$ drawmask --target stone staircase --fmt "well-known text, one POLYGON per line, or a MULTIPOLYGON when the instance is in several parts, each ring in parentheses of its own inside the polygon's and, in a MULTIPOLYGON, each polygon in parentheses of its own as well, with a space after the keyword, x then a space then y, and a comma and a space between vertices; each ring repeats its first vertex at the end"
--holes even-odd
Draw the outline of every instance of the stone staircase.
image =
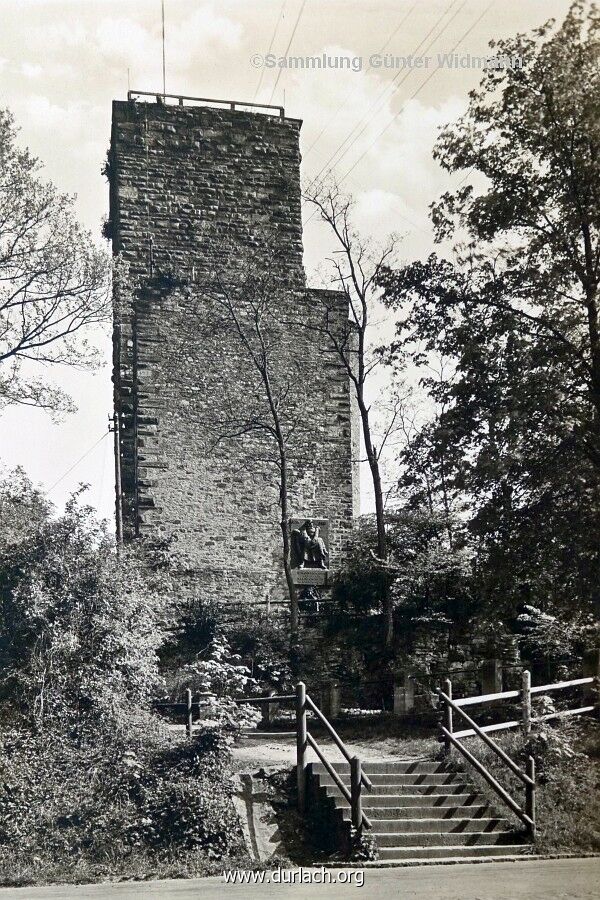
MULTIPOLYGON (((363 786, 362 796, 363 810, 372 823, 370 833, 374 836, 381 860, 419 862, 460 858, 504 858, 531 852, 525 832, 517 829, 497 812, 479 792, 466 773, 451 769, 444 763, 419 759, 417 760, 363 762, 363 769, 374 785, 371 793, 363 786)), ((322 763, 309 763, 310 796, 332 820, 338 846, 348 846, 350 834, 350 806, 322 763)), ((349 763, 333 763, 335 770, 346 785, 350 784, 349 763)))

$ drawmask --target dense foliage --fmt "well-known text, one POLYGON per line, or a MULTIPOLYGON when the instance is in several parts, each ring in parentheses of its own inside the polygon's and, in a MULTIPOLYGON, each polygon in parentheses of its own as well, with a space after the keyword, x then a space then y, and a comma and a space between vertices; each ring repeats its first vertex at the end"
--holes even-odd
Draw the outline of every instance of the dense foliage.
POLYGON ((2 500, 0 516, 13 522, 8 531, 3 532, 0 545, 0 693, 38 726, 48 725, 48 719, 66 723, 92 716, 115 716, 130 709, 146 708, 160 681, 157 652, 164 628, 158 584, 149 577, 141 561, 131 553, 116 554, 112 539, 94 519, 91 509, 72 499, 61 517, 51 518, 38 493, 20 476, 14 483, 9 475, 0 485, 2 500))
MULTIPOLYGON (((193 742, 171 729, 153 713, 153 700, 166 692, 165 676, 175 678, 174 669, 165 670, 159 653, 166 640, 177 641, 176 609, 170 602, 170 571, 161 553, 123 548, 117 553, 113 540, 76 495, 60 516, 53 517, 50 505, 20 471, 0 478, 0 694, 3 700, 0 727, 0 877, 10 883, 31 880, 93 879, 108 874, 180 874, 179 865, 189 872, 202 873, 210 860, 243 851, 240 828, 231 800, 229 749, 232 734, 254 714, 221 699, 193 742)), ((231 652, 218 634, 181 669, 179 683, 195 684, 221 698, 243 689, 249 672, 231 652)))
POLYGON ((519 634, 527 616, 550 616, 564 633, 576 621, 580 632, 600 610, 600 435, 599 250, 600 140, 600 16, 592 5, 576 1, 560 28, 550 23, 532 33, 497 43, 495 53, 524 57, 523 68, 488 69, 463 118, 442 130, 434 154, 449 172, 465 172, 464 184, 432 207, 439 239, 459 239, 452 261, 433 254, 426 260, 386 272, 380 280, 387 306, 398 313, 397 338, 387 350, 388 361, 400 371, 416 365, 431 415, 411 434, 399 458, 397 503, 409 510, 444 516, 448 523, 447 548, 464 546, 469 562, 469 592, 480 618, 494 619, 519 634))

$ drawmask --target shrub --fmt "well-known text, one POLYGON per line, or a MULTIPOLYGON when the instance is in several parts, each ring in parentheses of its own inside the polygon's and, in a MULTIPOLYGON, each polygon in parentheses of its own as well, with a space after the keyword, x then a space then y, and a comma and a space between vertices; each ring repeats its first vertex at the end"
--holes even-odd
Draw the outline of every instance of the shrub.
MULTIPOLYGON (((148 862, 186 860, 190 851, 206 861, 244 852, 240 827, 231 799, 228 750, 221 733, 213 730, 200 735, 195 741, 177 742, 158 732, 143 740, 141 735, 102 742, 12 728, 2 735, 0 765, 0 869, 19 868, 26 859, 63 865, 63 872, 69 872, 76 863, 90 866, 109 863, 113 874, 127 871, 128 860, 142 853, 148 862)), ((147 721, 145 732, 152 732, 153 722, 147 721)))
MULTIPOLYGON (((47 509, 28 528, 17 528, 0 538, 0 691, 3 698, 41 726, 51 720, 80 721, 86 717, 125 717, 131 707, 146 706, 160 681, 157 650, 162 640, 162 589, 165 575, 153 571, 138 550, 124 549, 118 555, 112 538, 76 494, 69 502, 63 515, 52 520, 47 509)), ((1 505, 17 510, 18 505, 6 482, 0 484, 1 505)))

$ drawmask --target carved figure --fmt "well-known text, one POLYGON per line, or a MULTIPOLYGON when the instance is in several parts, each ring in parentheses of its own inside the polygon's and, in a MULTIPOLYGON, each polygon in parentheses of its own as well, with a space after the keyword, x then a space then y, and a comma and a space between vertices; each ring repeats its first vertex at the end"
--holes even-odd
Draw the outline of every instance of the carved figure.
POLYGON ((329 554, 324 541, 319 534, 319 528, 315 526, 311 519, 306 519, 300 528, 293 529, 291 533, 292 557, 292 566, 299 569, 311 568, 328 569, 327 562, 329 554))

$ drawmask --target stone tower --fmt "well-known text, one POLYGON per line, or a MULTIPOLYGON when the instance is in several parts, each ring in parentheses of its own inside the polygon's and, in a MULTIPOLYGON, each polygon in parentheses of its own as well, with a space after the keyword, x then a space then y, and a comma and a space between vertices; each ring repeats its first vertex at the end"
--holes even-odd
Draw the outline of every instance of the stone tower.
POLYGON ((232 335, 206 332, 207 308, 202 291, 203 275, 217 270, 231 277, 244 259, 261 257, 265 244, 257 234, 277 242, 280 271, 294 297, 278 352, 281 366, 300 360, 310 382, 310 405, 302 419, 306 457, 293 468, 290 484, 290 509, 294 518, 319 520, 329 548, 331 570, 339 568, 357 510, 358 427, 348 378, 321 332, 325 297, 330 317, 343 329, 349 315, 344 295, 307 289, 303 270, 299 138, 301 122, 276 111, 250 112, 225 103, 223 108, 147 98, 114 102, 108 170, 110 181, 110 227, 114 251, 126 264, 127 276, 119 281, 114 298, 114 389, 117 459, 117 513, 125 541, 139 536, 171 540, 179 553, 186 590, 223 600, 285 598, 277 475, 243 439, 215 445, 208 437, 207 422, 219 415, 223 399, 220 384, 231 395, 239 388, 241 405, 248 365, 232 335), (198 339, 182 343, 181 332, 197 329, 198 339), (181 272, 186 274, 187 289, 182 288, 181 272))

